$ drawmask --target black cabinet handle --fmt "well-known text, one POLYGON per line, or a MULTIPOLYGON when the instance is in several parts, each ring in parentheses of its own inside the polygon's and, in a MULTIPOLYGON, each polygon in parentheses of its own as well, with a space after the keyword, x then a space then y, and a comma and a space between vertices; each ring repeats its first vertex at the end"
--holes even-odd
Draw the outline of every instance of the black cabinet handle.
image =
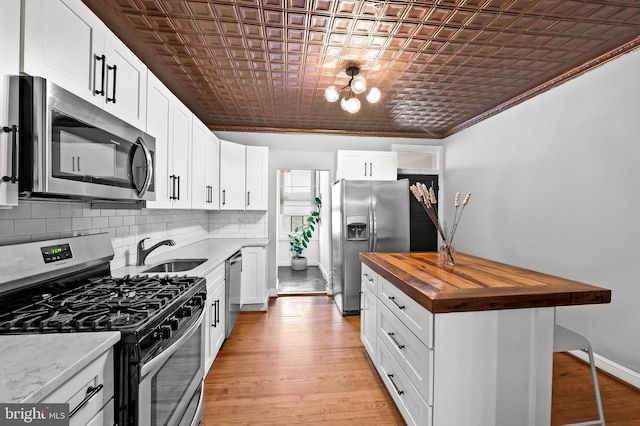
POLYGON ((106 100, 107 104, 109 102, 116 103, 116 83, 117 71, 117 67, 118 66, 115 65, 111 66, 107 66, 107 74, 109 70, 113 70, 113 79, 112 96, 111 98, 107 96, 106 100))
POLYGON ((372 174, 372 163, 369 163, 369 175, 371 178, 372 174))
POLYGON ((395 333, 391 332, 389 332, 387 333, 390 338, 398 348, 399 349, 401 349, 405 348, 405 345, 400 344, 396 341, 395 337, 395 333))
POLYGON ((250 191, 248 191, 247 194, 247 206, 251 205, 250 204, 250 191))
POLYGON ((180 176, 176 176, 177 182, 177 186, 178 190, 177 193, 177 200, 180 200, 180 176))
POLYGON ((77 171, 79 172, 81 171, 80 166, 80 158, 78 155, 77 160, 77 171))
POLYGON ((98 386, 94 387, 91 386, 87 388, 86 394, 85 398, 81 401, 79 405, 74 408, 69 414, 69 418, 73 417, 79 410, 89 402, 89 400, 103 388, 103 384, 99 384, 98 386))
POLYGON ((176 185, 176 176, 174 175, 170 175, 171 183, 172 191, 171 189, 171 194, 169 198, 170 200, 174 200, 176 199, 175 195, 176 191, 175 183, 176 185))
POLYGON ((105 94, 105 68, 106 60, 105 55, 97 56, 99 55, 94 55, 94 94, 104 96, 105 94), (101 89, 99 90, 95 89, 96 85, 95 81, 97 64, 98 60, 102 62, 101 69, 101 89))
POLYGON ((404 391, 398 389, 398 388, 393 379, 393 374, 387 374, 390 380, 398 395, 400 395, 404 394, 404 391))
POLYGON ((367 166, 365 161, 364 166, 364 175, 366 178, 367 174, 367 166))
POLYGON ((402 310, 406 308, 405 307, 404 305, 400 305, 395 301, 395 297, 393 296, 387 296, 390 301, 397 307, 402 310))
POLYGON ((216 327, 217 329, 217 315, 218 317, 217 310, 217 305, 215 301, 213 304, 212 302, 212 306, 214 309, 213 321, 211 325, 212 327, 216 327))
POLYGON ((12 133, 11 144, 12 148, 11 176, 3 176, 1 181, 15 183, 18 181, 17 171, 18 161, 18 147, 17 136, 18 130, 16 125, 7 126, 1 128, 4 133, 12 133))
POLYGON ((226 190, 223 190, 222 193, 223 198, 222 203, 224 206, 226 203, 226 190))
POLYGON ((215 301, 215 302, 217 306, 216 313, 216 323, 220 323, 220 301, 219 299, 215 301))

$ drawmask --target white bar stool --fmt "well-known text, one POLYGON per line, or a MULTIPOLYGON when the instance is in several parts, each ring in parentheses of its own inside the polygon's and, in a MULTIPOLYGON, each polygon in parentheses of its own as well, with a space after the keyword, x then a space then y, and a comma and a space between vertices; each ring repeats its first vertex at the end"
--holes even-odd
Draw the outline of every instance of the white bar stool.
POLYGON ((597 375, 592 348, 588 340, 583 336, 571 330, 556 324, 554 334, 554 343, 553 348, 554 352, 566 352, 574 350, 580 350, 588 354, 595 394, 599 419, 591 421, 570 424, 570 426, 605 425, 605 422, 598 382, 597 375))

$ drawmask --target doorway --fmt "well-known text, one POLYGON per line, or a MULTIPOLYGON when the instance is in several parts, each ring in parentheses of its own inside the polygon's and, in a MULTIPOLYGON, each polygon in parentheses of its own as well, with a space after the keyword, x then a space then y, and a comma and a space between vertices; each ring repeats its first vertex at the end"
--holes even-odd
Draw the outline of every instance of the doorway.
POLYGON ((329 172, 324 170, 300 170, 278 169, 276 179, 277 186, 276 197, 276 233, 277 237, 276 252, 276 287, 278 295, 315 294, 326 294, 329 290, 331 257, 330 246, 331 237, 330 214, 330 193, 329 172), (290 249, 289 235, 300 229, 312 212, 318 210, 320 215, 320 222, 308 230, 312 233, 301 254, 306 258, 307 266, 302 270, 292 270, 291 265, 292 253, 290 249), (315 203, 316 197, 322 201, 322 206, 318 209, 315 203))

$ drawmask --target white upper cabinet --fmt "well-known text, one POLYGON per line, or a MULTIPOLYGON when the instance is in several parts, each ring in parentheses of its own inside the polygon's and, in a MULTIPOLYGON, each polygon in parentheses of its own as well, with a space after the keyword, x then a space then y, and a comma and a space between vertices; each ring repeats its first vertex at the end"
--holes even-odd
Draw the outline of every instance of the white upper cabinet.
POLYGON ((220 210, 245 210, 245 165, 246 151, 244 145, 222 140, 220 142, 220 210))
POLYGON ((147 208, 191 208, 190 166, 191 148, 192 114, 153 74, 149 73, 148 98, 147 132, 156 139, 154 188, 157 200, 147 202, 147 208))
POLYGON ((196 209, 215 210, 219 209, 219 147, 220 143, 216 136, 195 116, 193 118, 193 136, 192 141, 193 147, 192 180, 192 208, 196 209))
POLYGON ((250 146, 246 146, 246 199, 245 210, 267 210, 268 202, 268 147, 250 146))
POLYGON ((371 151, 361 151, 337 150, 337 156, 336 179, 357 180, 397 180, 397 152, 371 151))
POLYGON ((146 109, 146 90, 147 68, 80 0, 25 0, 23 14, 24 42, 22 71, 30 75, 43 77, 102 108, 135 126, 144 130, 146 109))
POLYGON ((18 205, 18 182, 11 178, 17 177, 17 151, 17 127, 12 127, 18 125, 17 118, 10 116, 9 82, 11 77, 19 74, 20 37, 20 0, 11 0, 2 2, 2 23, 0 27, 0 49, 2 56, 0 63, 0 208, 10 207, 18 205))

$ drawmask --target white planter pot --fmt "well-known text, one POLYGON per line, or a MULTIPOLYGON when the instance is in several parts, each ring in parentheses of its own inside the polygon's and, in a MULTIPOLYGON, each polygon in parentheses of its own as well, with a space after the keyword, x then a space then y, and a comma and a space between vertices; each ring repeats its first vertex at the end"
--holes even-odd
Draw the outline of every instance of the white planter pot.
POLYGON ((291 260, 291 269, 293 270, 297 270, 301 271, 306 269, 307 267, 307 258, 302 256, 298 257, 292 257, 291 260))

